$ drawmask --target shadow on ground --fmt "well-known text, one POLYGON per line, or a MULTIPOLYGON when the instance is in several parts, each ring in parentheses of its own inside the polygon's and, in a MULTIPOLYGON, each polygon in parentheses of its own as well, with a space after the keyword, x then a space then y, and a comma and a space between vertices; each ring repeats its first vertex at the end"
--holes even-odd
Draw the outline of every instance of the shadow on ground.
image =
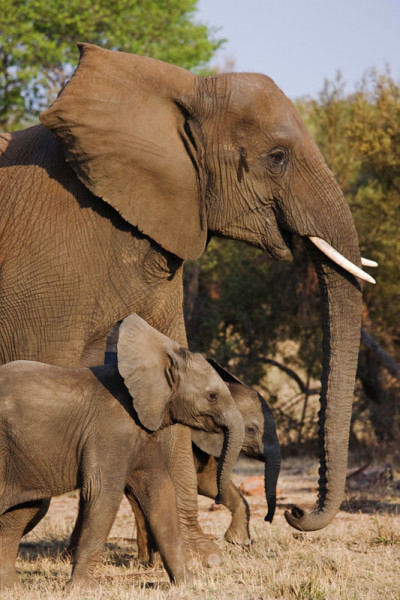
POLYGON ((360 498, 347 498, 340 506, 340 510, 350 513, 363 513, 367 514, 382 513, 397 515, 400 515, 400 504, 396 503, 391 503, 379 500, 360 498))

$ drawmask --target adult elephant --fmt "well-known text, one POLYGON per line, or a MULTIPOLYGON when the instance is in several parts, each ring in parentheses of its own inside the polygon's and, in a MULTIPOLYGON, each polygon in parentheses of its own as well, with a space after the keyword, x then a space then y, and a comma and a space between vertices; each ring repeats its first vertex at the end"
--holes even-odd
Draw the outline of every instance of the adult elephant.
MULTIPOLYGON (((163 62, 83 44, 78 68, 51 108, 41 115, 42 125, 1 137, 1 232, 0 349, 2 362, 23 358, 70 365, 92 365, 103 362, 106 336, 112 325, 134 311, 160 331, 184 345, 182 270, 184 260, 198 258, 212 234, 240 240, 263 249, 269 257, 290 260, 292 236, 301 236, 309 249, 317 271, 322 296, 324 343, 320 425, 321 459, 318 502, 311 514, 295 508, 285 516, 291 525, 301 530, 316 530, 328 524, 338 510, 344 489, 349 425, 360 334, 361 286, 356 277, 363 277, 356 231, 347 202, 293 105, 268 77, 257 74, 228 74, 204 78, 163 62)), ((190 448, 190 432, 179 426, 164 440, 169 469, 176 486, 183 534, 204 555, 211 556, 215 549, 204 537, 197 524, 196 479, 190 448)))

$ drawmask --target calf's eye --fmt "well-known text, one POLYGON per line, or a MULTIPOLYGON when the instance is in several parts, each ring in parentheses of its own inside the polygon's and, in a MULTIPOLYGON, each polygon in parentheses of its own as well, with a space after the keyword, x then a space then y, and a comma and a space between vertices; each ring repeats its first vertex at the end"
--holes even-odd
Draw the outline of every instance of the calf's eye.
POLYGON ((217 402, 218 398, 218 395, 216 391, 210 391, 208 395, 208 401, 212 403, 213 403, 217 402))
POLYGON ((246 429, 246 435, 252 437, 256 434, 256 430, 255 427, 251 426, 247 426, 246 429))

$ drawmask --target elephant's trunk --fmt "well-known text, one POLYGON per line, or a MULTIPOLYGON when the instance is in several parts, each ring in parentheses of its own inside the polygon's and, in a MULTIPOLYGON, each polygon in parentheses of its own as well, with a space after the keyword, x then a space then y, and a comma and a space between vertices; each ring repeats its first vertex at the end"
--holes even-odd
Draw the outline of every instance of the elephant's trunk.
POLYGON ((272 523, 276 507, 276 493, 277 483, 280 471, 281 458, 280 447, 276 431, 275 424, 271 411, 263 400, 264 422, 263 445, 263 454, 265 462, 265 492, 268 510, 265 520, 272 523))
MULTIPOLYGON (((300 530, 311 531, 320 529, 329 524, 338 510, 343 498, 347 464, 349 432, 356 371, 358 358, 361 320, 361 286, 354 276, 347 273, 326 258, 308 242, 307 246, 312 256, 319 280, 322 302, 323 326, 323 362, 321 404, 319 416, 320 458, 318 502, 314 510, 307 514, 301 508, 293 507, 291 512, 286 511, 285 516, 290 525, 300 530)), ((347 256, 356 264, 361 265, 358 249, 354 243, 352 248, 348 248, 347 256)))
POLYGON ((244 438, 244 426, 240 411, 232 411, 229 416, 224 418, 224 424, 222 424, 224 431, 224 439, 222 451, 218 462, 217 475, 218 494, 215 500, 216 504, 226 503, 227 501, 231 475, 232 471, 242 447, 244 438))

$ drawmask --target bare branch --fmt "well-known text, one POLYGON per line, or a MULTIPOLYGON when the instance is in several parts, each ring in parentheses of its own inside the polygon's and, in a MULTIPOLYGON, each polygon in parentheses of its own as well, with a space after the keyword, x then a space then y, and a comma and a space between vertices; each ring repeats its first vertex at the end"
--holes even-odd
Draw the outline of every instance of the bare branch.
POLYGON ((284 365, 275 360, 262 357, 258 357, 256 360, 265 364, 269 364, 278 368, 285 373, 290 377, 295 380, 301 392, 307 396, 318 395, 321 391, 321 387, 315 388, 309 388, 302 380, 295 371, 284 365))
POLYGON ((365 347, 373 353, 376 357, 391 374, 400 382, 400 366, 376 341, 371 334, 367 332, 363 327, 361 330, 361 340, 365 347))

